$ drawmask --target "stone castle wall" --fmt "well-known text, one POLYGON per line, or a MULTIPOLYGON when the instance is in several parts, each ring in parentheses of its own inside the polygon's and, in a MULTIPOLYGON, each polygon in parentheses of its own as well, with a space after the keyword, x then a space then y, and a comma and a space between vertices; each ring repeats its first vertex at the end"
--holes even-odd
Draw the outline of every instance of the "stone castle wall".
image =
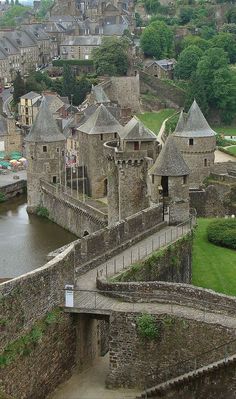
POLYGON ((140 105, 139 101, 140 95, 140 90, 139 75, 135 76, 127 77, 111 77, 108 82, 102 85, 107 95, 112 102, 117 102, 122 109, 126 108, 130 108, 132 113, 140 111, 140 105))
POLYGON ((3 194, 4 198, 7 199, 14 197, 25 192, 26 192, 27 184, 26 180, 22 180, 18 181, 16 180, 15 182, 2 187, 0 187, 0 193, 3 194))
MULTIPOLYGON (((170 378, 185 373, 184 360, 196 356, 213 348, 234 339, 235 335, 234 329, 226 328, 218 324, 218 325, 185 317, 176 317, 165 313, 157 315, 153 314, 158 333, 157 337, 153 340, 149 340, 140 336, 137 326, 137 318, 142 315, 135 313, 113 312, 110 321, 110 372, 107 379, 107 385, 110 387, 139 387, 142 389, 147 388, 166 380, 166 377, 170 378)), ((221 351, 211 352, 202 359, 201 367, 202 366, 224 357, 224 346, 221 351)))

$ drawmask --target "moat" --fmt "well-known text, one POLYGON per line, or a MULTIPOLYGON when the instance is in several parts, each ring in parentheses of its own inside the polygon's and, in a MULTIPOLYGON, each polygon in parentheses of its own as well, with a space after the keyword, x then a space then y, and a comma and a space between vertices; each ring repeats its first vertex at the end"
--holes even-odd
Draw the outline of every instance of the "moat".
POLYGON ((26 208, 26 196, 21 196, 1 204, 0 205, 0 278, 13 278, 42 266, 47 262, 46 257, 49 252, 66 244, 76 239, 75 236, 49 220, 33 215, 28 215, 26 208))

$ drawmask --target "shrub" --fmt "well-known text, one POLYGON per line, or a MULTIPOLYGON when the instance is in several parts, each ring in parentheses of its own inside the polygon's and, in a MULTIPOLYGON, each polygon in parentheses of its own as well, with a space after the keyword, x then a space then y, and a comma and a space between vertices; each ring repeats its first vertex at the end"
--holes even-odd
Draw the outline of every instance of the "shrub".
POLYGON ((0 193, 0 203, 4 202, 6 199, 4 193, 0 193))
POLYGON ((47 218, 49 217, 49 212, 47 208, 40 206, 38 206, 36 210, 36 214, 39 216, 47 218))
POLYGON ((138 317, 137 318, 136 323, 137 321, 137 330, 139 335, 143 338, 149 339, 152 340, 158 337, 159 333, 156 323, 156 321, 154 317, 152 315, 144 313, 138 317))
POLYGON ((207 234, 208 240, 216 245, 217 245, 233 249, 236 249, 236 220, 234 219, 220 219, 214 221, 209 224, 207 230, 207 234))

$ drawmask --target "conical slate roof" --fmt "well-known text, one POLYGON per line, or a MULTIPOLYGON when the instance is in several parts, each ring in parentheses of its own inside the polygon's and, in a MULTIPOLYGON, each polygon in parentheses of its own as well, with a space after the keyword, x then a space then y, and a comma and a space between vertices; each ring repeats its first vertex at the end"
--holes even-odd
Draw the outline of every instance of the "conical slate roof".
POLYGON ((35 121, 32 126, 28 135, 24 141, 31 142, 50 142, 65 141, 66 139, 64 135, 61 132, 57 124, 48 108, 48 105, 45 98, 43 98, 37 115, 35 121))
POLYGON ((173 135, 169 135, 161 152, 151 169, 150 168, 149 174, 160 176, 180 176, 189 175, 190 171, 181 154, 178 148, 175 143, 173 135))
POLYGON ((183 132, 184 130, 186 121, 185 118, 183 111, 181 111, 178 122, 177 123, 175 130, 175 134, 179 133, 178 134, 183 132))
POLYGON ((102 103, 96 110, 87 120, 84 124, 79 127, 79 131, 89 134, 93 134, 114 133, 119 133, 122 128, 120 124, 116 119, 108 110, 102 103))
POLYGON ((215 136, 216 133, 211 129, 208 123, 200 109, 195 99, 188 113, 186 122, 183 128, 182 125, 183 121, 184 123, 184 117, 182 120, 180 124, 180 129, 178 126, 178 130, 174 131, 176 136, 189 137, 206 137, 215 136))
POLYGON ((140 120, 135 117, 133 117, 124 127, 121 131, 120 134, 120 138, 129 141, 135 141, 139 140, 144 141, 156 141, 156 135, 150 130, 143 125, 140 121, 140 120))
POLYGON ((103 89, 101 85, 97 85, 92 87, 92 91, 94 94, 96 103, 100 104, 105 103, 110 103, 110 100, 103 89))

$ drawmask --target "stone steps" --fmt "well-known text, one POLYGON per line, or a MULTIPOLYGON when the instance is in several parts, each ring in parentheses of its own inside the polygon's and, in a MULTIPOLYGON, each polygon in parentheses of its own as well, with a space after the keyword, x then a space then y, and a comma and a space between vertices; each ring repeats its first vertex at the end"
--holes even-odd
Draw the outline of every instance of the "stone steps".
POLYGON ((191 372, 186 373, 178 377, 174 378, 150 388, 135 397, 138 399, 154 398, 162 397, 164 392, 168 392, 172 388, 179 385, 183 386, 183 384, 188 383, 197 377, 198 378, 205 374, 235 362, 236 364, 236 353, 226 359, 222 359, 218 361, 202 367, 195 370, 191 372))

